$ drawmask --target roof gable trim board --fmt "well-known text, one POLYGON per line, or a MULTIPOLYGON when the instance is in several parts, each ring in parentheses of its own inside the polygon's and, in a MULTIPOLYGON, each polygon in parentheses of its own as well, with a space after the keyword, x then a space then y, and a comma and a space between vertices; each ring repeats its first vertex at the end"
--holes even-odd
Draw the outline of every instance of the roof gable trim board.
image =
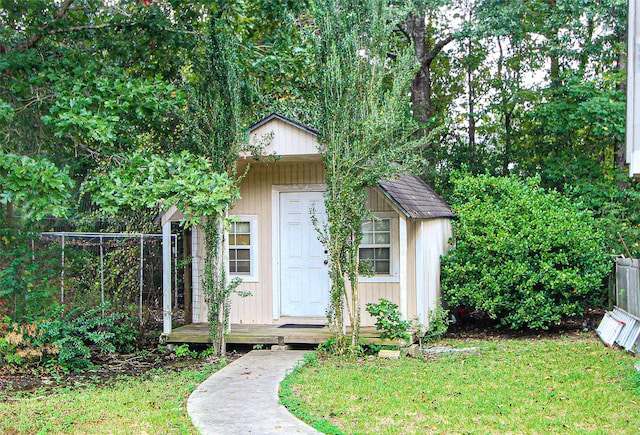
POLYGON ((279 120, 304 131, 315 136, 318 136, 318 131, 312 127, 306 125, 291 119, 282 115, 275 113, 273 113, 265 118, 255 123, 249 127, 249 131, 253 131, 265 124, 275 119, 279 120))

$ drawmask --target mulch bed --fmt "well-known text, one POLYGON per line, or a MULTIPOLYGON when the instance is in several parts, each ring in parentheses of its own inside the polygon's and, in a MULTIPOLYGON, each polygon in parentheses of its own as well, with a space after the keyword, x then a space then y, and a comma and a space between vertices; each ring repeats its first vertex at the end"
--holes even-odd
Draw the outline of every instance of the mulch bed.
MULTIPOLYGON (((91 359, 91 363, 96 367, 77 373, 50 373, 42 368, 34 367, 24 369, 4 366, 0 368, 0 391, 8 395, 39 390, 50 390, 61 387, 74 387, 81 388, 89 384, 96 385, 104 385, 123 377, 142 377, 158 370, 169 371, 179 371, 187 368, 196 369, 211 362, 216 363, 220 360, 216 357, 198 358, 184 358, 176 359, 175 354, 160 348, 152 348, 136 354, 96 354, 91 359)), ((243 353, 235 352, 230 352, 225 357, 228 363, 240 357, 243 353)))
POLYGON ((465 339, 481 339, 485 338, 506 339, 527 339, 556 338, 561 336, 578 338, 582 336, 586 333, 591 333, 595 334, 595 330, 598 326, 606 311, 600 309, 598 310, 588 310, 580 317, 564 319, 560 324, 551 326, 548 330, 514 330, 504 327, 499 327, 496 322, 482 316, 478 316, 468 323, 464 324, 454 324, 450 325, 445 336, 446 338, 465 339))

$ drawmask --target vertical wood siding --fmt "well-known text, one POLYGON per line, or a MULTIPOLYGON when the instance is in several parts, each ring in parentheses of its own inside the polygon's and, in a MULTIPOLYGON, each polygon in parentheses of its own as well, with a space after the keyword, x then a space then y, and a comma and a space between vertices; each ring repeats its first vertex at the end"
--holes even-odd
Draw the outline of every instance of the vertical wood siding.
POLYGON ((453 230, 449 219, 439 218, 440 219, 423 220, 420 224, 421 237, 424 242, 422 245, 422 256, 424 260, 422 267, 417 269, 416 278, 419 283, 424 287, 425 296, 423 306, 417 308, 424 313, 424 321, 425 325, 428 313, 436 307, 441 297, 440 280, 441 256, 445 254, 450 248, 450 239, 453 235, 453 230))
POLYGON ((381 298, 386 299, 400 306, 400 288, 399 283, 395 282, 396 283, 360 283, 359 285, 361 305, 361 326, 375 326, 375 318, 371 317, 366 311, 366 304, 370 302, 378 303, 381 298))
POLYGON ((265 148, 263 153, 266 155, 274 153, 280 156, 299 155, 309 155, 318 154, 318 143, 315 136, 282 121, 278 119, 274 120, 263 125, 254 130, 251 135, 252 140, 262 142, 272 135, 271 140, 265 148))
POLYGON ((390 204, 388 200, 380 190, 376 188, 368 188, 367 209, 373 212, 390 212, 395 211, 393 207, 390 204))
MULTIPOLYGON (((257 215, 258 238, 258 282, 242 283, 238 289, 244 292, 250 292, 251 296, 243 297, 233 294, 231 298, 231 323, 244 324, 268 324, 273 322, 272 255, 272 186, 277 185, 304 184, 324 184, 323 163, 318 161, 293 163, 282 162, 270 163, 252 163, 249 171, 240 184, 240 190, 241 198, 230 212, 231 215, 257 215)), ((207 306, 200 298, 200 307, 201 321, 206 321, 207 306)))
MULTIPOLYGON (((272 189, 274 185, 311 184, 324 184, 323 162, 280 162, 272 163, 251 163, 251 167, 240 185, 241 198, 234 207, 230 215, 257 215, 258 241, 258 281, 241 283, 239 289, 252 295, 244 298, 234 293, 231 298, 231 324, 273 324, 273 299, 272 216, 272 189)), ((407 310, 405 317, 412 320, 422 309, 417 305, 420 299, 425 305, 424 310, 436 303, 434 298, 439 296, 439 258, 446 250, 451 233, 449 219, 437 219, 428 221, 407 219, 407 310), (424 251, 424 264, 416 264, 416 240, 420 231, 425 242, 424 251), (424 284, 424 288, 416 288, 421 280, 424 284), (417 295, 421 291, 426 293, 422 299, 417 295)), ((396 282, 360 282, 362 326, 373 326, 376 322, 365 310, 366 302, 377 302, 383 297, 401 306, 400 284, 396 282)), ((374 212, 395 212, 394 208, 386 197, 377 189, 369 189, 367 207, 374 212)), ((206 322, 208 309, 201 292, 194 292, 193 299, 194 314, 200 322, 206 322)), ((204 251, 203 234, 199 231, 197 236, 199 283, 202 278, 204 251)))
POLYGON ((202 290, 202 280, 204 268, 204 258, 205 254, 204 247, 204 236, 199 227, 194 227, 192 234, 192 251, 194 256, 192 260, 192 277, 193 281, 192 286, 192 302, 193 322, 195 323, 208 322, 208 317, 207 313, 208 309, 204 301, 204 296, 202 290))
POLYGON ((407 276, 407 306, 406 319, 414 319, 417 315, 417 307, 418 293, 421 289, 417 288, 416 277, 416 267, 425 267, 422 265, 418 266, 416 263, 416 242, 417 232, 420 227, 420 221, 415 219, 408 219, 407 222, 407 276))

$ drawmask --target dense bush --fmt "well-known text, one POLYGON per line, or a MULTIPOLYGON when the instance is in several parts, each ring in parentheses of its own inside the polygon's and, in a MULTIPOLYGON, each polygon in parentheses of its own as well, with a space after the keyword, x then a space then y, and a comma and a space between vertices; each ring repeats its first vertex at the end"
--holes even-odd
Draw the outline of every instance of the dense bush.
POLYGON ((90 358, 96 353, 133 352, 138 331, 133 320, 125 314, 108 313, 102 314, 102 307, 83 311, 79 307, 65 314, 59 306, 50 318, 37 323, 20 325, 14 324, 0 335, 0 363, 16 365, 40 365, 44 363, 47 367, 58 366, 64 371, 85 369, 91 367, 90 358))
POLYGON ((450 306, 465 306, 486 311, 490 317, 511 328, 547 328, 565 316, 580 315, 587 306, 601 304, 605 295, 602 284, 613 263, 604 250, 604 234, 597 229, 594 219, 588 212, 581 210, 556 192, 541 189, 538 178, 522 181, 516 178, 477 177, 457 174, 454 178, 454 192, 450 200, 458 219, 454 225, 456 237, 455 246, 443 260, 442 279, 443 294, 450 306))

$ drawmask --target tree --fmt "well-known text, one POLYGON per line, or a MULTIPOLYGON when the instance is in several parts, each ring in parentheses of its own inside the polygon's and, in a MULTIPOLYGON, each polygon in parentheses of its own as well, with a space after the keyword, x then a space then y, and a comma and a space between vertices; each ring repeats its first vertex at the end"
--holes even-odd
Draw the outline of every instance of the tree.
POLYGON ((62 170, 46 159, 34 159, 0 151, 0 203, 7 208, 0 207, 0 301, 0 311, 6 311, 15 322, 31 322, 45 313, 51 303, 54 286, 50 283, 59 277, 59 271, 51 251, 44 249, 36 251, 32 249, 36 231, 41 231, 40 220, 46 217, 64 217, 69 212, 72 192, 75 186, 66 168, 62 170))
POLYGON ((0 6, 4 25, 0 35, 2 78, 0 89, 0 104, 12 117, 11 121, 1 123, 6 149, 22 154, 46 154, 56 163, 73 163, 72 174, 80 177, 102 157, 136 146, 141 135, 161 143, 167 139, 170 120, 183 104, 174 79, 184 63, 183 50, 192 43, 191 24, 186 23, 188 14, 180 6, 127 4, 118 2, 90 2, 80 8, 71 0, 61 2, 2 2, 0 6))
POLYGON ((331 286, 328 319, 335 331, 338 351, 343 352, 359 345, 360 309, 358 278, 361 272, 358 253, 361 237, 361 225, 366 216, 366 188, 371 186, 411 165, 410 151, 415 150, 416 145, 411 139, 415 127, 408 113, 407 89, 414 72, 413 57, 409 51, 400 54, 394 59, 389 58, 389 35, 400 16, 382 0, 348 1, 318 0, 315 5, 317 63, 324 66, 318 70, 319 110, 317 122, 320 146, 325 164, 327 190, 325 198, 328 222, 324 228, 319 228, 320 237, 328 252, 331 286), (346 313, 353 330, 348 344, 345 339, 346 313))
MULTIPOLYGON (((191 106, 187 121, 190 143, 188 147, 210 158, 213 164, 212 170, 233 180, 236 189, 239 180, 235 171, 237 159, 240 153, 248 144, 242 126, 240 92, 244 79, 239 75, 237 52, 237 42, 232 39, 229 32, 231 23, 223 10, 211 12, 209 27, 209 38, 205 51, 206 55, 204 64, 196 64, 200 69, 196 84, 191 90, 191 106)), ((205 244, 208 248, 205 257, 205 274, 203 284, 203 291, 209 307, 208 317, 212 340, 218 355, 225 354, 225 337, 229 321, 230 295, 238 283, 228 280, 224 237, 229 203, 224 208, 214 213, 202 214, 205 244)))
POLYGON ((581 315, 586 307, 601 304, 606 296, 602 291, 602 282, 611 269, 611 257, 606 253, 603 232, 599 230, 592 215, 556 192, 541 189, 539 177, 521 181, 515 177, 501 178, 484 175, 476 177, 457 173, 454 177, 454 192, 451 199, 452 207, 458 218, 455 224, 455 247, 443 258, 442 289, 445 300, 451 305, 483 310, 501 325, 516 329, 520 328, 545 329, 560 322, 563 316, 581 315))
POLYGON ((411 84, 411 97, 414 115, 420 126, 427 131, 434 126, 429 123, 434 114, 432 84, 432 65, 436 58, 446 46, 455 40, 456 34, 444 24, 447 21, 442 12, 451 4, 448 0, 422 0, 411 4, 412 8, 407 15, 404 21, 398 23, 398 27, 412 45, 415 57, 419 65, 411 84))
POLYGON ((126 190, 126 205, 138 209, 160 204, 165 208, 174 205, 187 216, 189 226, 197 225, 202 227, 207 248, 204 263, 203 293, 209 306, 209 322, 213 344, 217 353, 222 354, 225 350, 225 336, 228 323, 230 296, 238 283, 228 281, 224 239, 228 208, 238 194, 237 184, 239 180, 235 171, 236 161, 240 152, 247 144, 241 122, 240 90, 242 83, 237 60, 237 42, 231 36, 231 18, 221 9, 210 11, 208 38, 202 51, 204 59, 195 61, 186 94, 189 105, 183 116, 183 150, 181 154, 164 156, 149 152, 147 164, 139 153, 126 158, 127 166, 146 170, 142 180, 135 181, 140 169, 129 172, 111 168, 105 171, 106 181, 95 178, 91 189, 87 190, 104 211, 117 212, 108 208, 109 198, 116 198, 120 195, 116 188, 107 188, 114 184, 126 190))
POLYGON ((217 172, 213 160, 184 151, 178 154, 163 156, 151 153, 138 152, 124 156, 121 165, 96 171, 83 187, 85 191, 105 214, 115 214, 130 210, 163 210, 174 204, 185 216, 183 224, 187 227, 201 225, 204 229, 208 250, 215 253, 206 255, 204 277, 205 295, 210 306, 210 321, 211 333, 216 352, 224 352, 224 338, 228 309, 228 292, 233 291, 234 285, 226 281, 225 266, 219 258, 223 256, 220 246, 211 243, 221 243, 221 228, 225 221, 227 209, 234 199, 238 198, 239 192, 234 179, 224 172, 217 172))
POLYGON ((14 207, 18 207, 21 213, 21 217, 29 221, 37 221, 47 216, 63 217, 69 209, 72 190, 74 186, 68 171, 59 169, 51 162, 45 159, 34 159, 24 156, 0 152, 0 203, 7 206, 7 217, 11 221, 14 207))

